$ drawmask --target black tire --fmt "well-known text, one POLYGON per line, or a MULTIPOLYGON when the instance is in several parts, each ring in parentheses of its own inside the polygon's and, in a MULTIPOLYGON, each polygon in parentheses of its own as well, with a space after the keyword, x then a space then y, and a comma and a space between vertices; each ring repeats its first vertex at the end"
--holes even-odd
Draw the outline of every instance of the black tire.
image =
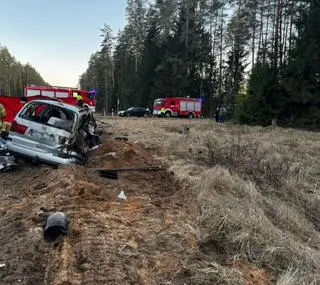
POLYGON ((166 111, 165 113, 165 117, 170 118, 171 116, 171 112, 170 111, 166 111))
POLYGON ((194 118, 194 114, 192 113, 188 113, 187 117, 190 119, 194 118))

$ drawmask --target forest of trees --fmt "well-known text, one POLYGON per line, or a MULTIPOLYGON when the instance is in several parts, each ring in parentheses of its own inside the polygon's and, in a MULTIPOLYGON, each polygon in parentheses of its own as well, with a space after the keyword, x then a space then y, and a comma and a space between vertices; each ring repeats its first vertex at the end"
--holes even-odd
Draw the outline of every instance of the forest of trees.
POLYGON ((0 45, 0 96, 22 96, 24 88, 27 84, 48 85, 43 79, 39 73, 29 64, 22 64, 13 57, 9 52, 8 48, 0 45))
POLYGON ((82 88, 97 88, 98 109, 116 109, 136 105, 152 107, 155 98, 174 96, 203 97, 205 115, 213 116, 217 108, 226 107, 228 118, 240 123, 268 125, 273 118, 285 125, 315 125, 320 123, 320 0, 157 0, 151 5, 145 0, 128 0, 126 9, 127 25, 114 37, 111 29, 106 23, 101 30, 101 45, 99 50, 90 56, 88 69, 81 76, 79 81, 82 88))

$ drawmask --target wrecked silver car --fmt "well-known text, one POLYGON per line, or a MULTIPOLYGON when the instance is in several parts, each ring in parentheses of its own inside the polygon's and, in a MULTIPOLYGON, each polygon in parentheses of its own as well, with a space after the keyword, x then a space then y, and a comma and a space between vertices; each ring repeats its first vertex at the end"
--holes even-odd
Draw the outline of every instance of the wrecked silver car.
POLYGON ((13 121, 7 142, 7 148, 10 152, 39 161, 51 164, 65 164, 81 162, 85 161, 89 150, 92 145, 93 130, 96 125, 92 115, 90 115, 90 110, 86 108, 80 109, 77 107, 63 103, 47 100, 34 100, 25 105, 18 113, 13 121))

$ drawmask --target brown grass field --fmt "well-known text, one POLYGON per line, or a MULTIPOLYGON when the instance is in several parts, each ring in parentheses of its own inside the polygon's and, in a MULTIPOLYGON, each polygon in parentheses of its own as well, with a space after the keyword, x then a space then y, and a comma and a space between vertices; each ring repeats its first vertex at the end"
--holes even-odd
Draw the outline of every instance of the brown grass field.
MULTIPOLYGON (((182 184, 190 188, 189 192, 197 206, 194 216, 194 230, 197 234, 197 248, 208 258, 202 272, 219 275, 220 284, 240 284, 233 267, 220 267, 227 264, 236 264, 240 261, 244 261, 263 269, 270 275, 270 282, 280 285, 299 284, 320 284, 320 138, 318 133, 270 127, 259 127, 239 126, 228 124, 218 124, 210 120, 148 119, 114 120, 113 124, 123 134, 129 136, 130 140, 142 142, 145 146, 156 149, 160 156, 166 160, 176 179, 182 184)), ((186 265, 193 272, 193 266, 191 262, 186 265)))
POLYGON ((105 124, 99 124, 104 133, 102 146, 91 154, 87 165, 62 167, 57 169, 41 165, 25 164, 15 171, 0 174, 0 213, 0 284, 46 284, 61 285, 72 284, 213 285, 315 285, 320 284, 320 152, 319 133, 269 127, 254 127, 220 124, 204 119, 111 118, 97 117, 105 124), (55 211, 64 211, 71 221, 68 234, 54 243, 46 243, 43 239, 43 224, 48 214, 55 211), (100 177, 94 169, 99 168, 144 166, 142 165, 166 165, 168 171, 120 173, 118 181, 100 177), (121 190, 128 196, 127 201, 118 201, 117 196, 121 190), (129 141, 121 140, 116 137, 125 137, 129 141))

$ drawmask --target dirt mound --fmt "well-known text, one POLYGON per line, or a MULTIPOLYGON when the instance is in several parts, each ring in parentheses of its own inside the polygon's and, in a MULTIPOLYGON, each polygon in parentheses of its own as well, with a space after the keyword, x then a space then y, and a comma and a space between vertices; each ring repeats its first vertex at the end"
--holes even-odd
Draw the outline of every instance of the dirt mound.
POLYGON ((110 140, 104 144, 91 156, 89 164, 90 167, 122 167, 129 166, 150 165, 154 164, 150 151, 146 150, 143 146, 137 143, 126 142, 115 140, 110 140))

